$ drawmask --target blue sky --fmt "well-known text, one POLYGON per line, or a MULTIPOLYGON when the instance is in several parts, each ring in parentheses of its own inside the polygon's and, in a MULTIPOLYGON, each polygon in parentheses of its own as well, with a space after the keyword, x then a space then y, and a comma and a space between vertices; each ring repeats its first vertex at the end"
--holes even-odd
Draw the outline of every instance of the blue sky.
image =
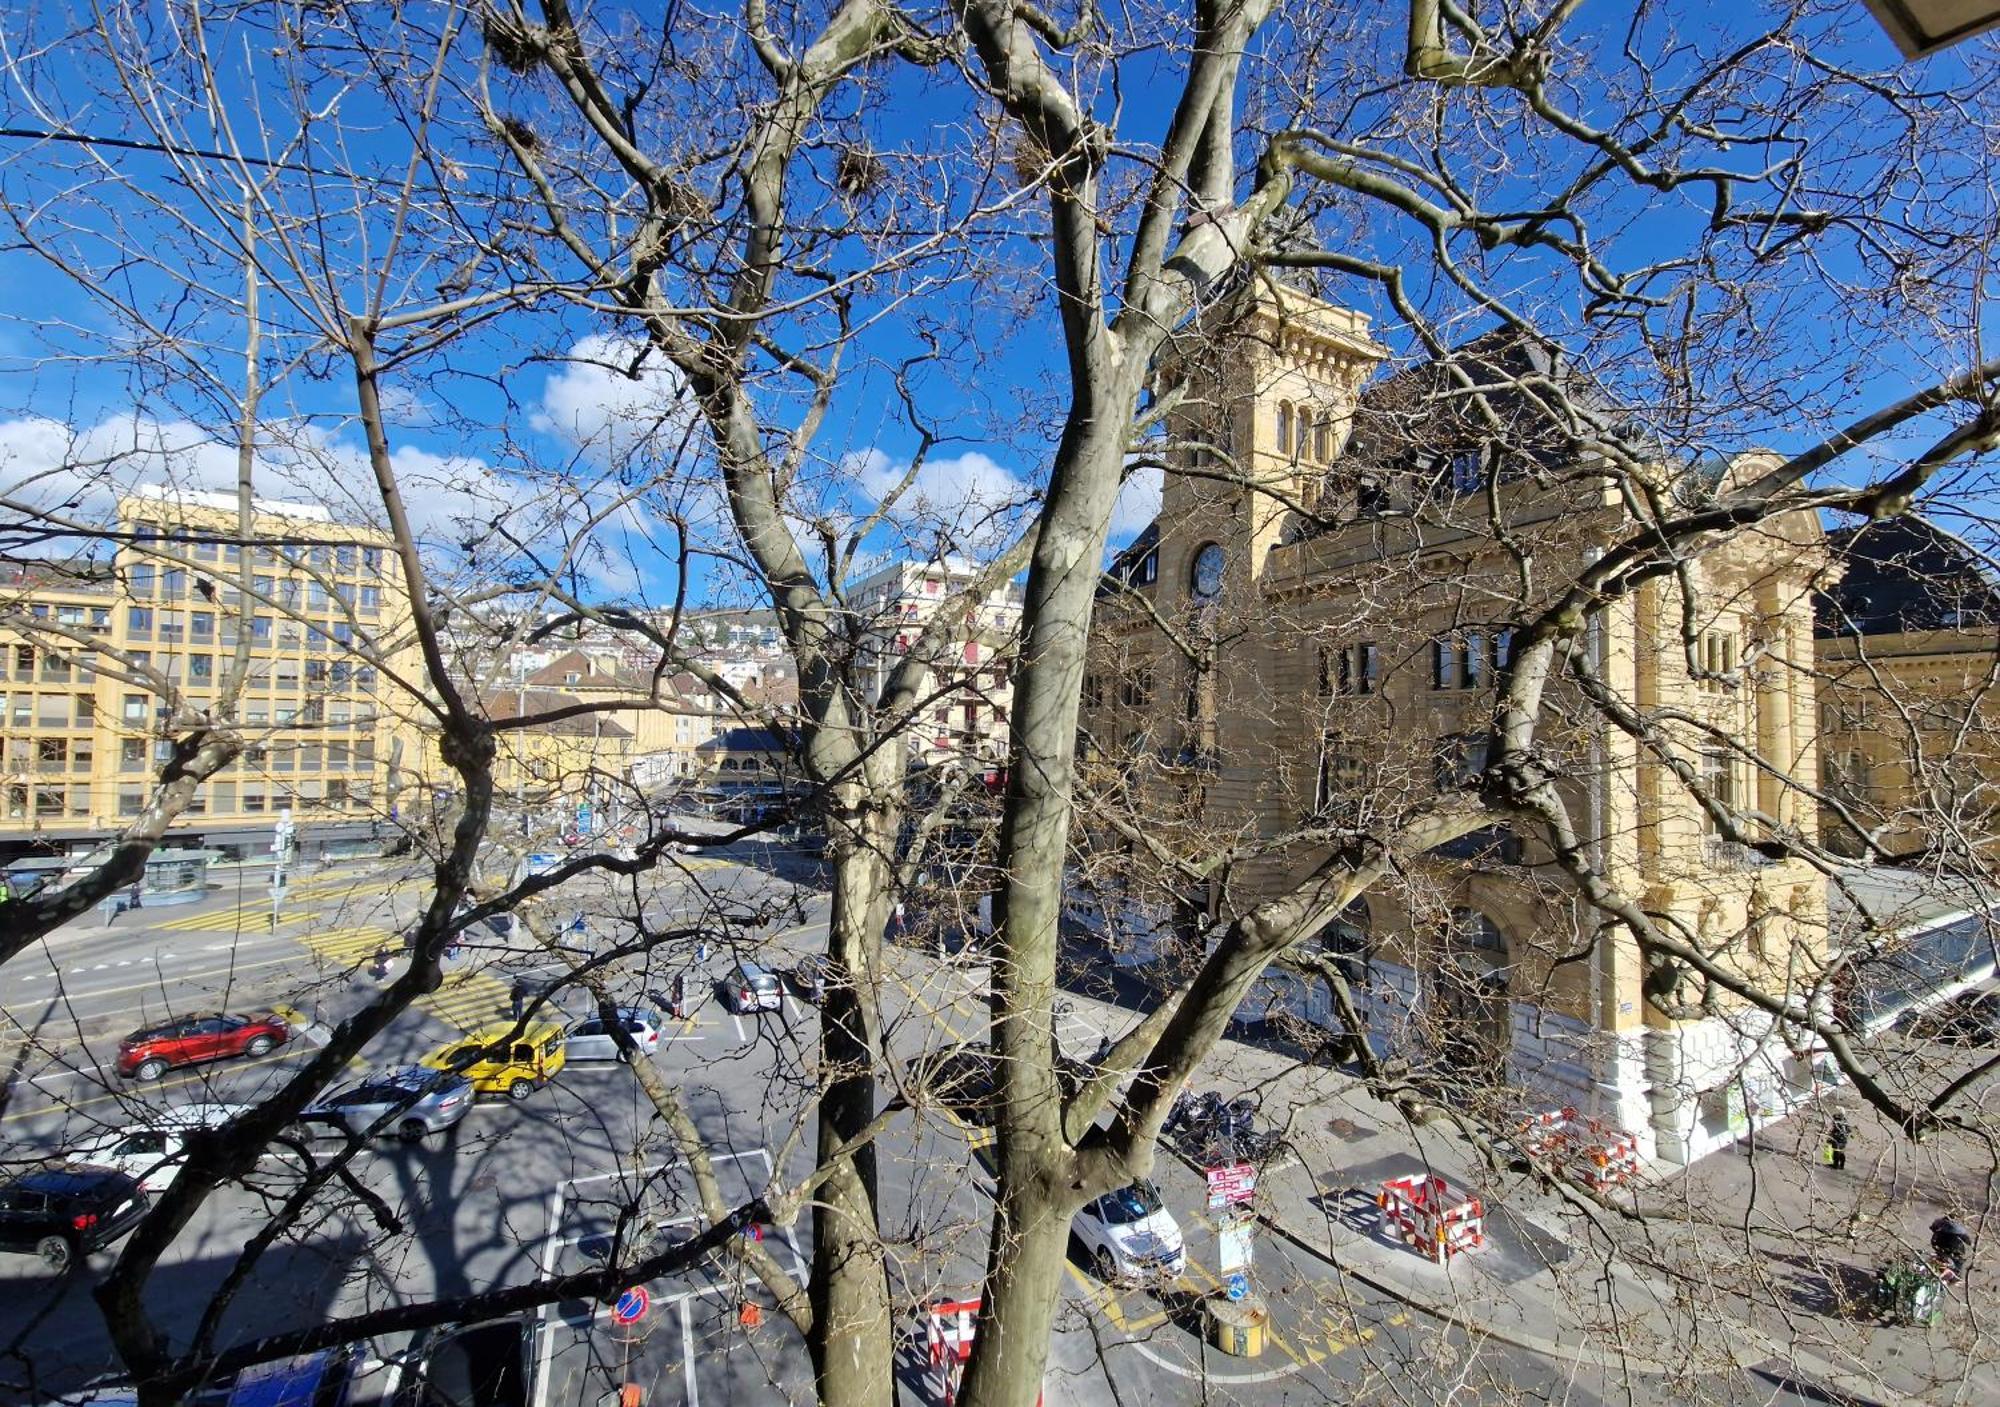
MULTIPOLYGON (((36 232, 111 273, 109 288, 172 324, 177 340, 152 347, 107 308, 21 250, 0 254, 0 483, 54 500, 99 504, 112 483, 166 473, 209 487, 234 474, 225 428, 241 355, 236 276, 216 216, 202 217, 219 242, 207 247, 146 200, 191 201, 162 158, 125 153, 92 172, 84 152, 11 142, 0 145, 0 182, 36 232), (183 374, 192 365, 219 378, 219 391, 183 374), (65 458, 79 462, 67 474, 39 477, 65 458)), ((625 380, 595 362, 622 360, 619 334, 587 311, 550 307, 506 317, 391 381, 389 408, 398 466, 428 534, 471 580, 509 571, 519 542, 551 563, 584 520, 616 497, 618 450, 641 449, 652 466, 679 461, 690 430, 671 375, 625 380)), ((1064 405, 1032 208, 985 219, 980 239, 859 295, 857 313, 882 318, 859 342, 816 445, 819 484, 801 511, 851 516, 867 510, 914 450, 892 369, 932 350, 910 382, 939 440, 916 493, 957 525, 957 546, 986 541, 979 521, 1038 484, 1064 405)), ((1928 321, 1892 305, 1859 326, 1836 315, 1839 283, 1881 279, 1877 252, 1840 239, 1757 301, 1752 340, 1723 344, 1689 448, 1796 447, 1856 408, 1919 384, 1970 354, 1968 307, 1928 321), (1756 405, 1726 403, 1746 377, 1761 379, 1756 405)), ((864 145, 933 186, 947 212, 1006 192, 951 183, 977 161, 988 127, 953 80, 895 69, 869 79, 884 100, 859 117, 839 108, 814 168, 830 172, 838 145, 864 145)), ((372 501, 341 368, 309 358, 276 387, 266 417, 268 493, 335 505, 372 501)), ((1408 114, 1408 96, 1359 96, 1352 81, 1300 89, 1298 51, 1325 38, 1274 25, 1253 60, 1243 102, 1245 159, 1257 150, 1256 130, 1308 120, 1367 136, 1408 114)), ((674 491, 608 514, 573 569, 588 592, 665 598, 674 591, 672 510, 712 519, 718 504, 693 464, 674 491)), ((1469 137, 1454 166, 1487 206, 1529 208, 1582 159, 1501 115, 1469 137)), ((1618 187, 1594 212, 1607 261, 1620 269, 1683 252, 1707 215, 1705 200, 1618 187)), ((56 113, 95 135, 149 136, 127 111, 90 95, 105 75, 80 44, 37 69, 34 98, 8 92, 8 123, 40 126, 56 113)), ((1167 118, 1166 55, 1140 53, 1115 85, 1093 83, 1096 108, 1135 149, 1157 140, 1167 118)), ((1488 286, 1568 333, 1583 333, 1573 275, 1544 254, 1489 260, 1488 286)), ((1625 12, 1585 6, 1577 36, 1605 46, 1605 60, 1560 96, 1588 117, 1605 110, 1617 85, 1625 12)), ((394 113, 359 88, 344 98, 350 157, 383 176, 400 171, 394 113)), ((1326 211, 1320 237, 1378 257, 1411 255, 1410 229, 1344 199, 1326 211)), ((1838 148, 1850 182, 1891 151, 1886 128, 1873 155, 1867 103, 1833 102, 1815 141, 1838 148)), ((1893 50, 1854 3, 1826 9, 1835 57, 1860 66, 1893 62, 1893 50)), ((1769 19, 1757 6, 1694 3, 1673 8, 1682 35, 1721 45, 1769 19)), ((1356 11, 1348 51, 1391 76, 1402 45, 1388 2, 1356 11)), ((1987 40, 1908 70, 1992 112, 1973 63, 1994 51, 1987 40)), ((832 266, 858 267, 883 208, 864 199, 827 205, 853 225, 826 253, 832 266)), ((239 133, 284 107, 261 57, 256 76, 229 79, 239 133)), ((1455 336, 1480 331, 1491 320, 1445 296, 1412 258, 1412 290, 1455 336)), ((364 233, 380 244, 379 215, 368 208, 327 217, 335 264, 351 268, 364 233)), ((427 302, 464 245, 434 231, 438 262, 406 266, 405 304, 427 302)), ((1330 282, 1329 295, 1370 312, 1399 353, 1412 343, 1371 285, 1330 282)), ((305 348, 304 316, 272 287, 264 296, 279 357, 305 348)), ((1993 217, 1976 182, 1941 212, 1948 223, 1993 217)), ((691 564, 697 592, 729 590, 728 566, 706 557, 691 564)), ((871 553, 930 548, 934 532, 901 539, 891 526, 869 540, 871 553)), ((1782 149, 1755 143, 1714 158, 1750 170, 1782 149)), ((1129 536, 1147 516, 1143 492, 1124 503, 1115 536, 1129 536)), ((772 393, 765 404, 775 425, 797 419, 799 397, 772 393)), ((180 113, 186 140, 220 146, 219 129, 180 113)), ((710 114, 698 73, 682 94, 691 121, 710 114)), ((488 183, 468 148, 462 188, 476 194, 488 183)), ((532 87, 520 84, 516 110, 536 115, 532 87)), ((1602 355, 1632 347, 1596 329, 1602 355)), ((1691 54, 1667 62, 1662 78, 1691 66, 1691 54)), ((309 210, 291 181, 293 212, 309 210)))

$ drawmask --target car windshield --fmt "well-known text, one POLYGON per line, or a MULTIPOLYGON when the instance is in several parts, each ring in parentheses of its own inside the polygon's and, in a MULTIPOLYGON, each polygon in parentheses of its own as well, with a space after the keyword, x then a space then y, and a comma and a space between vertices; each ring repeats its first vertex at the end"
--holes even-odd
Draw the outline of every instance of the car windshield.
POLYGON ((1108 1224, 1119 1225, 1128 1224, 1142 1220, 1160 1210, 1163 1204, 1157 1189, 1149 1182, 1141 1181, 1106 1196, 1101 1203, 1104 1219, 1108 1224))

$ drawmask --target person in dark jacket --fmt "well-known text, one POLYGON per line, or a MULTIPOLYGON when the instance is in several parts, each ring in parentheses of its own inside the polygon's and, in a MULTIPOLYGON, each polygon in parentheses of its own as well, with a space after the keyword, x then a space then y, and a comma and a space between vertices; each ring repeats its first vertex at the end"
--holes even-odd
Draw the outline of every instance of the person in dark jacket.
POLYGON ((1846 1165, 1846 1152, 1851 1136, 1851 1130, 1843 1111, 1835 1111, 1830 1122, 1827 1137, 1827 1165, 1836 1170, 1843 1170, 1846 1165))
POLYGON ((516 979, 510 988, 509 994, 511 1019, 517 1021, 521 1019, 530 990, 524 981, 516 979))
POLYGON ((1964 1276, 1972 1242, 1971 1233, 1963 1224, 1952 1218, 1940 1217, 1931 1224, 1931 1242, 1934 1257, 1949 1267, 1953 1275, 1961 1280, 1964 1276))

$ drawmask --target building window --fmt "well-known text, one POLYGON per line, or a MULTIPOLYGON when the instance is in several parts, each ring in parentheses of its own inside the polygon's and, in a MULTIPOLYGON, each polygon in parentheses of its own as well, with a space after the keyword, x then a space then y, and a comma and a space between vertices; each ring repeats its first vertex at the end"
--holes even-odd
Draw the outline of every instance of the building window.
MULTIPOLYGON (((1734 760, 1730 752, 1723 748, 1711 748, 1703 751, 1700 778, 1703 790, 1711 801, 1726 812, 1733 812, 1735 807, 1734 760)), ((1712 832, 1718 828, 1714 817, 1705 806, 1702 810, 1703 829, 1712 832)))
POLYGON ((253 645, 267 647, 271 644, 273 628, 273 616, 255 616, 252 621, 251 637, 253 645))
POLYGON ((1322 647, 1319 657, 1318 692, 1320 697, 1370 695, 1377 693, 1380 687, 1380 663, 1379 648, 1375 642, 1358 642, 1334 647, 1322 647))
POLYGON ((364 585, 359 588, 360 609, 365 614, 372 615, 379 614, 381 602, 380 588, 372 585, 364 585))
POLYGON ((1454 451, 1446 458, 1446 469, 1451 489, 1455 494, 1466 495, 1480 491, 1485 485, 1485 465, 1483 452, 1478 447, 1454 451))
POLYGON ((1146 708, 1151 706, 1154 693, 1154 677, 1150 667, 1133 670, 1124 676, 1120 681, 1119 701, 1121 705, 1132 708, 1146 708))
POLYGON ((188 682, 193 685, 205 687, 213 683, 213 658, 205 654, 188 656, 188 682))
POLYGON ((1102 709, 1105 699, 1104 679, 1101 674, 1092 673, 1085 676, 1083 683, 1083 701, 1086 708, 1093 709, 1102 709))
POLYGON ((1293 415, 1292 409, 1289 403, 1281 403, 1278 408, 1277 421, 1277 444, 1280 451, 1288 454, 1291 448, 1293 415))
POLYGON ((128 619, 127 626, 128 634, 133 638, 150 639, 153 631, 153 612, 151 608, 133 606, 128 608, 128 619))
POLYGON ((1718 678, 1729 674, 1735 669, 1737 660, 1737 644, 1734 632, 1722 630, 1713 630, 1705 633, 1703 640, 1703 660, 1705 671, 1709 676, 1718 678))
POLYGON ((1321 464, 1329 464, 1332 460, 1332 428, 1330 418, 1322 415, 1315 427, 1315 457, 1321 464))
POLYGON ((191 642, 206 643, 214 638, 215 617, 212 611, 194 611, 189 614, 189 634, 191 642))
POLYGON ((1489 738, 1485 733, 1469 733, 1445 737, 1438 745, 1434 761, 1435 783, 1439 790, 1451 790, 1471 785, 1483 775, 1488 764, 1489 738))
POLYGON ((1345 801, 1351 801, 1365 789, 1369 781, 1367 765, 1361 758, 1338 748, 1333 739, 1322 739, 1320 752, 1315 801, 1315 812, 1325 813, 1345 801))
POLYGON ((144 804, 144 789, 142 785, 121 783, 118 788, 118 812, 120 816, 134 816, 140 814, 144 804))
POLYGON ((156 579, 156 570, 151 564, 136 564, 127 571, 127 584, 129 594, 139 599, 150 599, 154 595, 156 579))
POLYGON ((123 696, 122 717, 126 723, 144 723, 148 721, 148 695, 128 694, 123 696))
POLYGON ((336 547, 336 566, 342 572, 352 572, 356 564, 356 549, 351 543, 336 547))
POLYGON ((161 574, 161 591, 165 598, 171 600, 181 599, 186 593, 187 575, 186 570, 179 568, 169 568, 161 574))

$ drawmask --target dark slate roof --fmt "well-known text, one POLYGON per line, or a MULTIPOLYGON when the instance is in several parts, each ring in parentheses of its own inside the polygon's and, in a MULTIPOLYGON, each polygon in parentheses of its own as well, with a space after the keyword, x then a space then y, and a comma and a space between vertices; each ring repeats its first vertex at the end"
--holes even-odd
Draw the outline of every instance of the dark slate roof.
POLYGON ((1922 517, 1910 513, 1828 532, 1828 540, 1836 562, 1846 570, 1838 583, 1816 597, 1816 632, 1823 637, 1847 634, 1869 635, 2000 623, 2000 593, 1978 559, 1922 517))
POLYGON ((1156 519, 1139 532, 1128 546, 1116 554, 1097 590, 1098 597, 1103 598, 1116 594, 1119 582, 1132 583, 1141 562, 1158 544, 1161 533, 1156 519))

